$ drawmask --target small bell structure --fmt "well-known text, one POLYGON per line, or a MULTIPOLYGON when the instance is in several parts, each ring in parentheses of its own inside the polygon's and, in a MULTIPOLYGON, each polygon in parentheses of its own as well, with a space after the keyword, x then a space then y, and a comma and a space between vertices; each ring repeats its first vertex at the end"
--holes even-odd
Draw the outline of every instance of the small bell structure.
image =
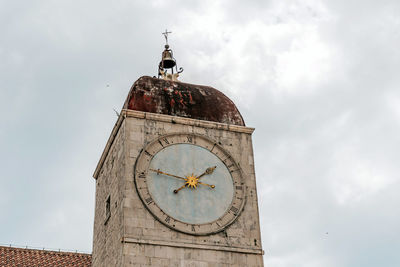
POLYGON ((158 78, 163 78, 161 79, 167 80, 178 81, 179 73, 183 72, 183 68, 179 68, 179 70, 178 70, 175 58, 173 57, 173 53, 171 49, 169 48, 168 39, 168 34, 173 32, 169 32, 166 30, 163 34, 165 38, 166 42, 164 51, 162 52, 162 56, 161 60, 159 64, 158 73, 158 78), (174 67, 175 69, 175 74, 174 71, 174 67))

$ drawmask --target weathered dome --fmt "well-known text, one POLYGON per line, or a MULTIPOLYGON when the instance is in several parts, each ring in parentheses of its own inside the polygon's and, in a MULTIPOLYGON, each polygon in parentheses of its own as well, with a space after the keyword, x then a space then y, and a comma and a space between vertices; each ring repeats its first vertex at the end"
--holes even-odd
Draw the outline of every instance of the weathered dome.
POLYGON ((126 109, 185 117, 195 119, 219 122, 244 126, 245 124, 243 118, 233 102, 229 98, 219 91, 211 87, 190 84, 160 79, 143 76, 136 81, 133 85, 126 100, 123 108, 126 109))

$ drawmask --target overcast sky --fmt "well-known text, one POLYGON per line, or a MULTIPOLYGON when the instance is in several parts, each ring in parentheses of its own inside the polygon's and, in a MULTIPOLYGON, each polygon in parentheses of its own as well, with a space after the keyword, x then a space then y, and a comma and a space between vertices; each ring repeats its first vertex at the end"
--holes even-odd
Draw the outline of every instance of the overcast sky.
POLYGON ((185 69, 181 76, 183 82, 213 86, 227 95, 236 103, 248 126, 256 128, 253 137, 265 265, 269 267, 340 267, 400 266, 400 73, 400 0, 363 1, 341 0, 322 1, 238 0, 105 1, 35 0, 24 1, 0 0, 0 243, 87 251, 91 253, 93 224, 95 183, 92 175, 113 126, 117 118, 113 109, 120 110, 132 83, 142 75, 155 76, 165 40, 160 33, 167 28, 173 32, 170 36, 170 44, 179 65, 185 69))

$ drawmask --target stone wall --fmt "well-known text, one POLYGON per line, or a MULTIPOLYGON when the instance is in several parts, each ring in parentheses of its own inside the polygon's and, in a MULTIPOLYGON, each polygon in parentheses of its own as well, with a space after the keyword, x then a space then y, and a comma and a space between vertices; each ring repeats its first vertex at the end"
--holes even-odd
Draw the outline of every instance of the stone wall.
POLYGON ((253 129, 245 127, 196 120, 172 116, 124 110, 115 126, 94 174, 96 181, 96 201, 93 246, 93 266, 235 266, 263 266, 261 242, 251 134, 253 129), (137 193, 134 183, 134 166, 137 158, 145 145, 161 135, 170 133, 193 133, 203 135, 217 141, 240 164, 247 189, 247 199, 243 211, 234 223, 223 232, 206 236, 194 236, 178 232, 166 227, 154 218, 142 203, 137 193), (106 217, 106 201, 110 196, 110 218, 106 217))
POLYGON ((181 248, 165 246, 126 243, 124 249, 125 266, 144 266, 173 267, 246 267, 263 266, 262 256, 253 254, 248 254, 210 250, 185 248, 181 248))
POLYGON ((122 266, 123 252, 123 245, 121 242, 123 234, 123 193, 126 170, 125 149, 126 147, 125 126, 123 123, 116 133, 117 133, 113 141, 101 167, 96 182, 96 190, 95 213, 94 228, 92 265, 101 267, 122 266), (108 197, 110 197, 110 216, 106 216, 106 202, 108 197))
POLYGON ((123 123, 126 128, 126 165, 124 179, 123 220, 124 266, 262 266, 261 242, 253 154, 251 136, 251 131, 233 131, 218 123, 207 123, 207 127, 191 119, 174 119, 177 117, 153 114, 149 116, 142 112, 143 116, 138 112, 134 112, 132 116, 127 116, 123 123), (235 222, 223 232, 207 236, 194 236, 174 231, 168 228, 156 220, 149 212, 140 200, 134 185, 134 164, 141 150, 147 143, 164 134, 182 132, 204 135, 220 143, 240 165, 247 188, 247 201, 241 214, 235 222))

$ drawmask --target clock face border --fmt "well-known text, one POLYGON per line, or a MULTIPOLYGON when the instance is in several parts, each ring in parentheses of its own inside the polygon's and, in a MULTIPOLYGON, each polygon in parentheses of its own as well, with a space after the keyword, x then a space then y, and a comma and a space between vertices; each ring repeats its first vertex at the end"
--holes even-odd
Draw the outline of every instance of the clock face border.
POLYGON ((174 230, 188 234, 195 235, 207 235, 217 233, 224 230, 235 221, 243 209, 246 199, 246 190, 241 169, 230 154, 216 142, 202 135, 191 133, 173 133, 160 136, 146 145, 142 150, 136 161, 134 168, 134 181, 137 192, 144 205, 157 220, 166 226, 174 230), (155 202, 148 188, 146 180, 150 163, 154 155, 166 147, 178 144, 192 144, 206 149, 218 157, 225 165, 231 174, 233 186, 233 196, 231 204, 223 215, 212 222, 200 224, 191 224, 175 219, 163 211, 155 202))

